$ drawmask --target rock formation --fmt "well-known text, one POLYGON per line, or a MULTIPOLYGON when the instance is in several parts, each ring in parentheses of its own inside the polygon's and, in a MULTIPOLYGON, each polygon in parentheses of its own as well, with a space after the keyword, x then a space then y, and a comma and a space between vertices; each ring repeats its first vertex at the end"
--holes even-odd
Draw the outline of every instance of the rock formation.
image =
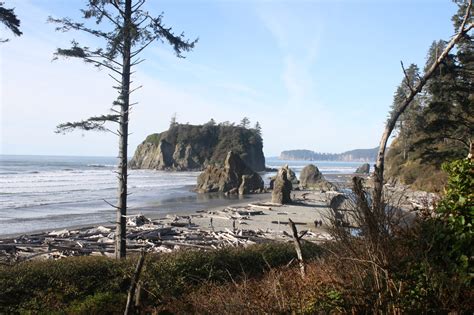
MULTIPOLYGON (((287 163, 286 165, 282 167, 285 168, 287 172, 287 177, 293 185, 298 185, 299 183, 299 181, 296 176, 295 172, 291 169, 289 167, 287 163)), ((272 189, 273 189, 273 187, 275 180, 277 176, 276 175, 271 177, 270 178, 269 188, 272 189)))
POLYGON ((208 123, 204 125, 182 125, 178 124, 171 126, 169 130, 148 136, 137 148, 134 155, 129 164, 131 168, 141 169, 178 170, 203 170, 207 165, 218 164, 222 165, 228 152, 232 151, 239 155, 248 167, 257 172, 265 170, 265 160, 262 149, 264 144, 257 130, 231 125, 217 125, 208 123))
POLYGON ((355 173, 360 174, 369 174, 370 170, 370 165, 369 163, 365 163, 361 165, 356 169, 355 173))
POLYGON ((309 189, 325 191, 332 191, 337 190, 335 186, 326 180, 322 174, 316 166, 312 164, 309 164, 302 169, 300 176, 300 186, 304 189, 309 189))
POLYGON ((273 183, 272 200, 273 203, 286 204, 291 202, 291 196, 292 184, 288 177, 289 171, 287 167, 283 167, 279 170, 273 183))
POLYGON ((235 193, 244 194, 262 192, 264 188, 264 184, 262 178, 255 172, 250 169, 240 158, 237 154, 230 151, 225 160, 224 167, 220 167, 216 165, 208 165, 204 171, 198 176, 196 190, 198 193, 217 192, 222 192, 231 194, 235 193))

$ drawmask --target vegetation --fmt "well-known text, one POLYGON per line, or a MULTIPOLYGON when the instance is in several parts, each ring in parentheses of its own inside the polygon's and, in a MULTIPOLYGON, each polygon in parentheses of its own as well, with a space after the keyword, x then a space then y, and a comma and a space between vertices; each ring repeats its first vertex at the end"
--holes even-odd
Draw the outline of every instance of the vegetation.
POLYGON ((426 209, 409 225, 405 225, 395 203, 388 208, 387 215, 375 217, 367 215, 370 208, 364 209, 361 197, 366 194, 363 190, 353 201, 354 220, 362 227, 357 236, 345 227, 335 227, 331 233, 336 241, 323 244, 321 256, 307 265, 305 278, 301 278, 299 266, 273 268, 262 277, 246 279, 236 282, 218 283, 208 282, 187 293, 180 298, 161 305, 159 309, 178 314, 191 313, 237 313, 241 314, 270 313, 294 313, 309 314, 334 312, 339 313, 380 313, 384 314, 425 313, 470 313, 474 308, 474 293, 472 289, 473 263, 472 233, 474 177, 473 161, 461 160, 443 166, 450 173, 446 196, 439 203, 435 211, 426 209))
POLYGON ((180 124, 175 122, 171 124, 168 130, 164 132, 150 135, 145 139, 144 143, 151 143, 157 146, 161 140, 163 140, 173 145, 179 143, 185 146, 190 144, 198 158, 204 165, 207 159, 207 163, 222 164, 228 152, 233 151, 238 154, 249 166, 253 167, 255 163, 249 163, 252 154, 257 157, 261 155, 262 168, 264 165, 264 159, 262 151, 263 145, 263 141, 261 135, 261 128, 258 122, 254 128, 250 128, 248 118, 243 124, 237 125, 226 122, 217 124, 211 119, 208 123, 201 125, 180 124))
MULTIPOLYGON (((60 312, 85 314, 122 313, 125 306, 126 294, 136 259, 117 260, 101 257, 73 257, 56 261, 35 261, 9 266, 0 266, 0 313, 11 313, 24 312, 43 313, 60 312)), ((288 264, 295 256, 294 249, 291 245, 273 243, 252 246, 246 249, 238 248, 230 248, 208 252, 198 251, 181 251, 169 254, 147 256, 141 279, 142 297, 142 308, 151 309, 174 300, 204 284, 239 281, 248 277, 259 277, 265 272, 272 268, 288 264)), ((303 248, 306 257, 313 258, 320 254, 319 247, 307 243, 303 248)))
MULTIPOLYGON (((20 36, 23 34, 20 30, 20 21, 16 15, 14 11, 14 9, 8 9, 4 7, 4 2, 0 2, 0 23, 4 24, 6 28, 7 28, 16 36, 20 36)), ((9 39, 6 39, 0 38, 0 43, 4 43, 9 41, 9 39)))
MULTIPOLYGON (((455 53, 449 53, 433 74, 420 95, 415 97, 407 109, 400 118, 396 127, 396 138, 393 142, 387 155, 387 176, 398 180, 404 184, 412 185, 415 189, 422 189, 440 192, 446 182, 446 175, 441 168, 443 162, 467 156, 473 141, 472 136, 474 132, 474 100, 472 92, 474 88, 473 71, 474 61, 474 47, 471 35, 467 31, 457 43, 455 53)), ((392 108, 392 112, 396 111, 409 92, 410 86, 417 83, 420 77, 420 71, 418 67, 412 64, 406 71, 406 75, 396 91, 392 108)), ((444 41, 440 40, 433 42, 428 51, 425 68, 425 72, 448 44, 444 41)), ((461 0, 459 12, 453 18, 454 23, 457 28, 463 19, 467 4, 461 0)), ((468 20, 472 23, 473 19, 471 15, 468 20)))
POLYGON ((117 211, 116 225, 116 258, 124 258, 126 254, 126 222, 128 189, 127 185, 128 177, 128 131, 129 113, 131 108, 130 95, 135 91, 131 87, 132 68, 145 60, 140 58, 140 53, 153 42, 166 40, 173 48, 178 58, 182 57, 182 53, 189 51, 193 48, 196 41, 190 42, 184 39, 183 34, 175 35, 170 28, 165 27, 162 21, 162 15, 155 17, 150 16, 148 12, 141 9, 146 0, 118 0, 114 1, 98 0, 88 0, 86 9, 81 11, 85 20, 94 20, 95 24, 103 27, 98 29, 89 27, 84 23, 77 23, 68 18, 59 19, 49 18, 49 22, 58 24, 57 31, 80 31, 93 36, 102 41, 103 46, 93 50, 87 46, 82 46, 73 39, 71 48, 56 50, 55 57, 77 58, 98 68, 104 68, 108 70, 111 77, 118 85, 113 87, 118 91, 119 97, 114 101, 110 114, 93 117, 79 122, 67 122, 57 126, 57 132, 64 133, 75 129, 105 131, 110 131, 119 136, 119 162, 117 174, 118 182, 118 199, 116 207, 117 211), (103 125, 109 122, 118 123, 118 129, 115 133, 103 125))
MULTIPOLYGON (((295 259, 295 251, 292 245, 275 243, 241 248, 230 248, 206 252, 200 251, 181 251, 158 256, 151 254, 147 257, 141 279, 140 311, 144 313, 159 312, 178 314, 200 313, 215 314, 295 313, 308 314, 333 312, 344 313, 470 313, 474 308, 474 294, 472 287, 474 249, 472 245, 472 224, 474 213, 474 163, 469 160, 460 160, 445 165, 449 178, 445 197, 439 202, 435 210, 423 209, 411 225, 404 225, 395 203, 388 209, 387 216, 377 217, 367 216, 360 199, 366 192, 356 190, 353 213, 360 227, 359 233, 352 233, 345 227, 336 227, 331 231, 334 241, 318 246, 303 242, 303 256, 307 259, 306 276, 302 277, 295 259)), ((119 313, 123 311, 128 288, 136 259, 132 257, 119 261, 101 257, 73 257, 57 261, 40 261, 0 267, 0 313, 21 312, 60 312, 80 314, 119 313)))

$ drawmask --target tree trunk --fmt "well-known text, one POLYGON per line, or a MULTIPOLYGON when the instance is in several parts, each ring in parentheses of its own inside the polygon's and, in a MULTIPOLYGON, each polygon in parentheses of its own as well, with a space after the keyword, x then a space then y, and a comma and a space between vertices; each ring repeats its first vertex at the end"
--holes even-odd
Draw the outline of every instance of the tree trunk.
POLYGON ((123 49, 122 77, 120 97, 120 102, 119 143, 118 188, 118 199, 117 210, 115 255, 117 259, 126 258, 126 225, 127 203, 128 157, 128 131, 129 109, 130 76, 131 60, 131 39, 130 32, 132 5, 132 0, 125 0, 124 22, 123 49))
POLYGON ((472 0, 469 2, 463 22, 460 27, 459 30, 447 45, 443 51, 420 80, 416 86, 410 88, 410 92, 403 103, 393 113, 387 122, 385 129, 382 135, 379 146, 374 173, 374 182, 373 201, 372 205, 374 212, 381 212, 385 210, 383 198, 383 185, 384 179, 383 175, 384 169, 384 161, 387 143, 398 119, 415 97, 422 89, 429 79, 446 57, 450 51, 463 36, 466 33, 474 27, 472 23, 465 25, 470 15, 470 11, 472 6, 472 0))
POLYGON ((306 272, 305 264, 302 252, 300 238, 301 240, 301 236, 298 235, 298 232, 295 223, 289 217, 289 223, 292 230, 293 239, 295 248, 297 254, 297 258, 299 262, 300 267, 300 271, 302 278, 305 278, 306 272))
POLYGON ((145 256, 146 252, 142 250, 138 261, 136 267, 135 271, 132 278, 127 297, 126 307, 125 308, 124 315, 127 315, 132 313, 134 308, 133 305, 133 297, 134 299, 136 289, 137 289, 140 276, 144 264, 145 256))

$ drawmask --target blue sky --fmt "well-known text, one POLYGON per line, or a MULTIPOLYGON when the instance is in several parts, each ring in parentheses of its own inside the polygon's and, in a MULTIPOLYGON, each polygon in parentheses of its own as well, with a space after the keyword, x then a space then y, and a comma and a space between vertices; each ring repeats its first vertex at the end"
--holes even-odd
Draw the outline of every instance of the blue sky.
MULTIPOLYGON (((133 82, 143 86, 132 98, 140 103, 133 109, 130 124, 130 155, 147 134, 167 129, 171 116, 176 113, 178 122, 200 124, 209 120, 239 122, 244 116, 262 125, 265 156, 274 156, 287 149, 309 149, 321 152, 340 152, 351 149, 375 147, 379 141, 395 89, 402 77, 400 62, 424 65, 427 49, 433 40, 450 38, 454 31, 450 18, 458 8, 449 0, 377 0, 252 1, 148 0, 146 9, 155 14, 165 12, 164 22, 178 33, 184 32, 191 40, 199 36, 199 42, 186 59, 177 59, 166 45, 159 43, 149 47, 143 56, 147 60, 138 67, 133 82)), ((98 71, 75 60, 50 61, 56 47, 65 47, 73 37, 83 44, 98 44, 83 34, 54 32, 54 25, 45 23, 48 16, 79 18, 84 1, 72 0, 5 0, 5 7, 15 7, 24 35, 0 46, 1 123, 0 154, 116 155, 118 141, 114 135, 81 132, 65 135, 53 134, 58 123, 80 119, 107 112, 116 95, 106 71, 98 71)), ((2 37, 11 37, 1 25, 2 37)))

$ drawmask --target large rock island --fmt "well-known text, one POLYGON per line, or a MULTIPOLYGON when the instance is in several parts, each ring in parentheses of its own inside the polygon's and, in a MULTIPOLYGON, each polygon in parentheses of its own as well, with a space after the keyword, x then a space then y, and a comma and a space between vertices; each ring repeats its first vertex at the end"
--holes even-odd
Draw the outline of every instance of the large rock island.
POLYGON ((222 164, 225 160, 228 152, 231 151, 239 155, 246 165, 256 172, 265 170, 265 160, 262 149, 263 143, 258 129, 235 126, 231 124, 216 124, 212 121, 204 125, 172 124, 167 131, 150 135, 138 146, 132 159, 129 164, 131 168, 139 169, 176 170, 203 170, 207 165, 222 164))

